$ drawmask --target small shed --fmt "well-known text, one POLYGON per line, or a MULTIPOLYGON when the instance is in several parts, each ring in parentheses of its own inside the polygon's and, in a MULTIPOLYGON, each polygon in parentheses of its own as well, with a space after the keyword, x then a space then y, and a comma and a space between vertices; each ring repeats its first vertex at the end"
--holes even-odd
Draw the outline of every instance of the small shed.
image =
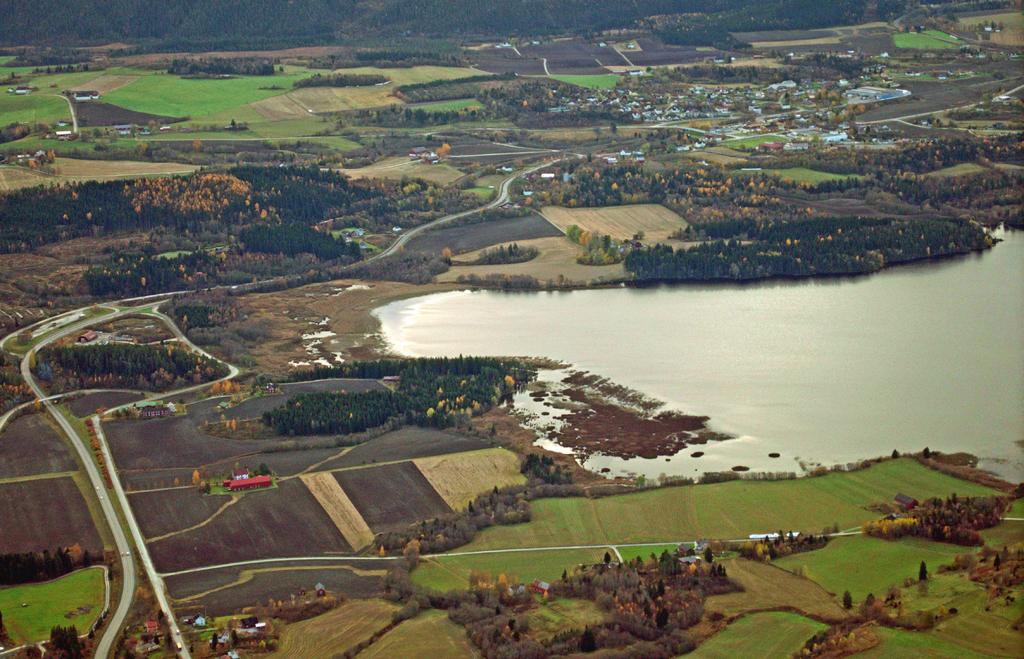
POLYGON ((911 510, 915 508, 919 505, 919 500, 904 494, 898 493, 894 498, 894 502, 904 510, 911 510))
POLYGON ((544 596, 548 596, 551 588, 550 583, 538 579, 533 581, 530 585, 529 588, 531 592, 544 596))

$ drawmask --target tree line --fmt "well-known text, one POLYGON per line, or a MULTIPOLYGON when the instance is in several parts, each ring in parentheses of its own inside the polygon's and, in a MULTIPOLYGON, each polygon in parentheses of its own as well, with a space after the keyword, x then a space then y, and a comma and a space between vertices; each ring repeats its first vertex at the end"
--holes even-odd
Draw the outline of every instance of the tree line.
POLYGON ((92 558, 87 550, 82 549, 76 545, 72 548, 62 547, 38 552, 6 553, 0 554, 0 585, 9 585, 54 579, 81 567, 89 567, 92 563, 92 558))
POLYGON ((276 72, 274 63, 271 59, 259 58, 174 58, 167 69, 167 73, 183 76, 224 76, 228 75, 271 76, 276 72))
POLYGON ((779 277, 862 274, 876 271, 888 265, 985 249, 990 245, 990 239, 982 227, 972 222, 957 220, 901 220, 858 218, 814 218, 806 220, 768 223, 754 231, 752 244, 733 239, 703 243, 687 249, 676 249, 662 244, 630 251, 625 257, 625 268, 639 280, 746 280, 779 277))

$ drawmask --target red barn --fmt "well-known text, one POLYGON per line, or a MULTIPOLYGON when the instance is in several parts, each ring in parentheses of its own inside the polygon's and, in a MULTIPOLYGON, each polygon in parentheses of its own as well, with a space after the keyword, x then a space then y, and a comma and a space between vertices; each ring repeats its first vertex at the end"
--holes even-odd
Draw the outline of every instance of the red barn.
POLYGON ((223 486, 234 492, 236 491, 265 488, 272 486, 272 480, 270 476, 262 475, 244 479, 228 479, 223 481, 223 486))

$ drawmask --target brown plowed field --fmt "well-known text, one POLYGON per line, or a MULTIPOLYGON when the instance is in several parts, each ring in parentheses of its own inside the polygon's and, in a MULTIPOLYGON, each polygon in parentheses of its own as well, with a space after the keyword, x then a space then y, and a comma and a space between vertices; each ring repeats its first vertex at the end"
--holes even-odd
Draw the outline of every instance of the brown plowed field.
POLYGON ((413 463, 405 462, 396 464, 334 472, 335 476, 366 522, 375 533, 401 529, 417 521, 436 517, 451 512, 450 508, 413 463))
POLYGON ((128 498, 144 536, 149 538, 184 529, 204 521, 231 499, 227 496, 216 496, 204 495, 195 488, 190 487, 185 489, 158 491, 129 494, 128 498))
MULTIPOLYGON (((268 598, 285 599, 301 590, 311 591, 318 582, 323 583, 330 592, 338 593, 351 598, 369 598, 381 595, 383 570, 381 566, 375 566, 372 573, 361 569, 357 572, 350 568, 342 566, 312 566, 308 564, 290 569, 262 568, 238 572, 226 571, 213 577, 229 584, 242 581, 236 585, 209 592, 195 599, 177 603, 175 608, 183 611, 205 609, 208 614, 217 615, 231 614, 258 603, 265 604, 268 598)), ((179 589, 189 589, 191 581, 195 579, 210 580, 210 572, 169 577, 166 584, 173 594, 179 589)))
MULTIPOLYGON (((368 572, 386 568, 387 564, 380 561, 340 557, 322 563, 305 561, 283 561, 261 566, 221 568, 169 576, 164 579, 171 596, 177 600, 183 600, 201 595, 210 591, 234 584, 239 580, 244 572, 251 572, 263 568, 274 568, 281 571, 307 572, 311 570, 315 573, 317 569, 348 568, 361 572, 368 572)), ((362 596, 357 594, 351 594, 355 597, 362 596)))
POLYGON ((77 417, 85 417, 94 413, 101 408, 107 409, 133 402, 142 398, 140 394, 129 392, 100 392, 87 394, 70 402, 68 406, 77 417))
POLYGON ((45 473, 77 470, 77 465, 62 439, 46 421, 45 414, 31 414, 20 417, 9 423, 0 435, 0 478, 19 477, 45 473))
POLYGON ((80 491, 71 476, 0 484, 0 531, 0 553, 39 551, 77 543, 95 555, 103 551, 102 542, 80 491))
POLYGON ((280 482, 277 488, 244 493, 240 502, 230 507, 204 527, 150 543, 148 548, 159 571, 176 571, 200 566, 247 560, 351 551, 328 516, 302 483, 298 479, 280 482))
POLYGON ((223 476, 237 464, 253 468, 265 463, 277 476, 289 476, 299 473, 311 465, 336 455, 341 449, 332 447, 331 448, 285 451, 274 451, 263 453, 249 453, 191 467, 182 467, 162 469, 128 470, 118 470, 127 491, 174 487, 177 478, 177 485, 188 485, 191 481, 193 470, 198 468, 202 477, 209 478, 223 476))
POLYGON ((108 126, 126 124, 145 125, 152 121, 164 124, 172 123, 180 119, 129 110, 118 106, 100 101, 88 101, 75 104, 75 110, 80 126, 85 127, 108 126))
POLYGON ((549 237, 562 236, 561 232, 543 217, 537 214, 531 214, 526 216, 478 223, 426 232, 417 236, 406 245, 406 250, 431 254, 439 254, 447 247, 456 255, 503 243, 549 237))
POLYGON ((489 447, 490 443, 477 438, 431 429, 408 426, 385 434, 353 448, 344 455, 321 465, 319 469, 326 470, 411 459, 475 450, 489 447))

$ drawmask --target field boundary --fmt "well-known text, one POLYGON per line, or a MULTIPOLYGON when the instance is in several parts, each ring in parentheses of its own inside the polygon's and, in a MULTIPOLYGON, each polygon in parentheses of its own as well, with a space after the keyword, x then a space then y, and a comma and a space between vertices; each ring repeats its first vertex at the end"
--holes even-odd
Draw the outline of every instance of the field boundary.
POLYGON ((318 472, 311 474, 301 474, 300 478, 310 492, 328 515, 341 535, 354 551, 358 551, 372 543, 375 535, 332 472, 318 472))

